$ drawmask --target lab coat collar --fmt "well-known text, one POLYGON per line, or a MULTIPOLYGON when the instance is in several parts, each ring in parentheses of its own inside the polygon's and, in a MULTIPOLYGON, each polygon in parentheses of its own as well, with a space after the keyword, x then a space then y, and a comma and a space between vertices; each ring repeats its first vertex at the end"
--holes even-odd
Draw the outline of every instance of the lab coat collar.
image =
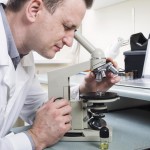
POLYGON ((9 64, 8 51, 7 40, 4 28, 2 19, 1 12, 0 13, 0 49, 1 53, 0 58, 0 65, 8 65, 9 64))
POLYGON ((22 66, 26 67, 29 66, 34 66, 34 62, 33 53, 31 51, 30 53, 22 58, 21 61, 22 66))

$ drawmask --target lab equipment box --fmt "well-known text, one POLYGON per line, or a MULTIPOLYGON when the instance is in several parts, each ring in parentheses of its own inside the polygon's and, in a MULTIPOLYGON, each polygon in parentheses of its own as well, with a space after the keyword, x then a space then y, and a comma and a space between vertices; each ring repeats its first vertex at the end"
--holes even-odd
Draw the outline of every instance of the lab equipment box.
POLYGON ((138 51, 128 51, 124 52, 125 57, 124 62, 125 60, 125 71, 126 73, 131 72, 136 73, 136 76, 134 75, 135 78, 141 78, 142 76, 143 69, 144 63, 145 58, 146 50, 145 51, 141 50, 143 51, 136 50, 138 51))

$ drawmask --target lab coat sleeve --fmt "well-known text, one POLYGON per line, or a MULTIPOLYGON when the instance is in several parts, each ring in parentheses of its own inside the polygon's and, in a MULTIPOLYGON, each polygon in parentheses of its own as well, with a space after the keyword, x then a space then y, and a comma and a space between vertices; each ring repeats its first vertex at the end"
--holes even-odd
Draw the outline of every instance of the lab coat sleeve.
MULTIPOLYGON (((33 80, 33 84, 32 82, 31 87, 29 90, 24 106, 21 112, 20 116, 23 120, 32 125, 33 123, 34 117, 35 119, 35 114, 38 108, 44 104, 48 99, 48 93, 43 90, 39 82, 39 81, 36 76, 35 76, 33 80)), ((75 100, 79 100, 79 85, 71 87, 71 99, 75 100)))
MULTIPOLYGON (((22 112, 21 113, 22 118, 24 119, 28 122, 32 124, 33 119, 35 115, 36 110, 45 102, 46 102, 48 95, 47 97, 47 93, 44 92, 41 87, 40 84, 36 78, 35 76, 35 80, 34 78, 33 83, 28 96, 22 112)), ((12 131, 11 133, 7 135, 3 138, 0 138, 0 150, 32 150, 32 146, 29 139, 26 134, 22 132, 15 134, 12 131)), ((71 89, 71 97, 76 100, 80 99, 79 98, 79 86, 73 86, 71 89)))
POLYGON ((13 134, 15 133, 11 133, 9 134, 3 138, 0 139, 0 150, 32 150, 32 146, 27 136, 25 136, 27 135, 23 133, 13 134))
POLYGON ((20 117, 25 121, 30 124, 33 124, 33 120, 34 120, 37 109, 43 105, 48 99, 48 93, 43 90, 38 79, 36 75, 35 75, 32 81, 32 83, 30 89, 28 90, 28 94, 26 98, 25 103, 22 110, 20 114, 20 117))
POLYGON ((72 86, 70 90, 71 94, 71 100, 79 100, 79 85, 75 85, 77 86, 72 86))

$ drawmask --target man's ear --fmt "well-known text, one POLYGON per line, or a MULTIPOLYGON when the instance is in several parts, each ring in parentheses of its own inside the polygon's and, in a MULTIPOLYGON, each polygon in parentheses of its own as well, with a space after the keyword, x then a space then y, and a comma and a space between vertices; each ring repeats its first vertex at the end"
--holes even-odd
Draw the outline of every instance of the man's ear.
POLYGON ((43 5, 43 1, 41 0, 31 0, 28 4, 26 8, 26 16, 28 20, 28 21, 32 22, 36 22, 35 21, 38 15, 42 9, 43 5))

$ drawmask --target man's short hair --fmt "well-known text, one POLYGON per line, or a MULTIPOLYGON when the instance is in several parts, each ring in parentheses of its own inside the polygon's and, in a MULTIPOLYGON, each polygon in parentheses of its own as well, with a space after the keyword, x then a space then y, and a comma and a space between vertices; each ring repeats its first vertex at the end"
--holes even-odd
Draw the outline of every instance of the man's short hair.
MULTIPOLYGON (((30 1, 28 0, 9 0, 7 4, 7 8, 12 11, 16 12, 20 10, 26 2, 30 1)), ((43 0, 44 3, 47 9, 52 13, 54 13, 57 7, 61 5, 66 0, 43 0)), ((92 6, 93 2, 93 0, 83 0, 85 3, 87 8, 90 8, 92 6)))

